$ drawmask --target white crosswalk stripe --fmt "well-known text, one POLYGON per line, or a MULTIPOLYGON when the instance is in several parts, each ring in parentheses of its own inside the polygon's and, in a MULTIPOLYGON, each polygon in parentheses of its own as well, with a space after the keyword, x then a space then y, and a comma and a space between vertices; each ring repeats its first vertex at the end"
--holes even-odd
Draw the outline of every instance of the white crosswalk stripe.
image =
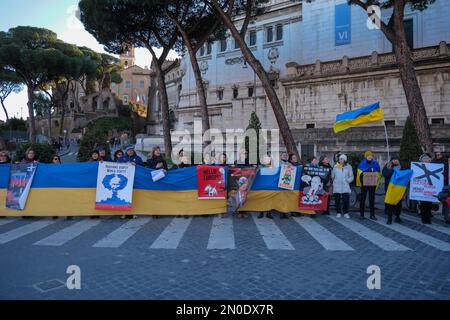
POLYGON ((350 251, 354 250, 354 249, 332 233, 324 227, 317 222, 310 218, 292 218, 301 226, 317 241, 327 250, 338 251, 350 251))
POLYGON ((229 218, 214 217, 207 247, 207 249, 235 249, 235 244, 233 228, 233 220, 229 218))
POLYGON ((439 250, 444 251, 450 251, 450 243, 445 242, 417 231, 409 228, 405 226, 395 223, 391 225, 387 225, 385 221, 378 220, 373 222, 375 222, 397 232, 401 234, 409 237, 433 247, 439 250))
POLYGON ((183 236, 186 231, 192 220, 192 217, 188 218, 190 219, 174 218, 170 223, 153 243, 150 248, 153 249, 176 249, 178 246, 183 236))
POLYGON ((137 232, 145 225, 153 219, 150 217, 144 217, 129 221, 118 228, 109 234, 105 237, 94 244, 93 247, 110 248, 118 248, 130 238, 137 232))
POLYGON ((1 219, 0 222, 0 226, 1 226, 17 221, 17 219, 15 218, 3 218, 5 219, 1 219))
POLYGON ((362 225, 362 224, 350 219, 341 219, 334 217, 330 217, 335 221, 339 223, 348 229, 358 234, 358 235, 371 242, 382 249, 388 251, 406 251, 411 249, 388 238, 362 225))
POLYGON ((253 219, 256 225, 258 230, 262 237, 268 249, 273 250, 294 250, 294 247, 292 245, 282 232, 277 226, 273 220, 267 219, 257 219, 256 215, 252 214, 253 219))
MULTIPOLYGON (((430 225, 428 224, 424 225, 424 226, 438 231, 448 235, 450 235, 450 227, 446 227, 441 225, 432 224, 430 225)), ((422 224, 421 219, 414 217, 410 215, 402 215, 401 218, 405 220, 406 220, 420 224, 422 224)))
POLYGON ((93 227, 99 224, 102 221, 98 220, 85 219, 78 222, 43 239, 34 243, 34 245, 49 246, 60 246, 71 240, 72 240, 79 236, 93 227))
POLYGON ((9 231, 0 235, 0 244, 4 244, 9 242, 20 238, 27 235, 44 228, 56 222, 57 221, 49 220, 41 220, 43 221, 38 221, 30 223, 25 225, 9 231))
MULTIPOLYGON (((249 237, 261 237, 266 247, 270 250, 294 250, 311 244, 302 243, 295 247, 285 235, 280 227, 277 220, 259 219, 253 213, 252 221, 238 220, 230 218, 213 217, 211 229, 202 231, 209 236, 205 250, 213 250, 236 249, 239 245, 235 238, 235 223, 243 223, 245 228, 250 232, 249 237)), ((414 250, 414 242, 404 245, 395 240, 395 235, 403 235, 442 251, 450 251, 450 241, 445 241, 429 235, 427 231, 435 230, 441 232, 443 236, 450 235, 450 228, 437 224, 425 225, 419 230, 400 224, 387 225, 384 221, 374 221, 379 224, 395 232, 392 236, 386 235, 374 229, 371 221, 362 222, 350 219, 341 219, 330 217, 333 221, 379 248, 386 251, 401 251, 414 250)), ((64 227, 33 244, 37 246, 62 246, 74 239, 82 236, 92 229, 98 226, 104 226, 117 217, 106 217, 100 220, 84 219, 74 222, 62 220, 42 219, 35 221, 22 221, 27 224, 21 226, 0 234, 0 245, 8 243, 42 229, 56 222, 64 227)), ((291 219, 304 230, 327 251, 353 251, 352 243, 357 242, 358 238, 352 237, 348 239, 339 237, 318 221, 307 217, 291 219)), ((154 220, 150 217, 139 217, 139 219, 128 221, 117 227, 105 236, 97 238, 92 246, 98 248, 118 248, 122 246, 134 236, 151 221, 155 221, 155 224, 162 224, 163 219, 154 220)), ((192 217, 188 219, 173 218, 157 237, 150 247, 152 249, 177 249, 182 242, 183 238, 191 223, 198 220, 192 217)), ((410 215, 401 215, 404 220, 420 224, 421 220, 410 215)), ((15 218, 0 219, 0 225, 6 225, 14 221, 21 221, 15 218)))

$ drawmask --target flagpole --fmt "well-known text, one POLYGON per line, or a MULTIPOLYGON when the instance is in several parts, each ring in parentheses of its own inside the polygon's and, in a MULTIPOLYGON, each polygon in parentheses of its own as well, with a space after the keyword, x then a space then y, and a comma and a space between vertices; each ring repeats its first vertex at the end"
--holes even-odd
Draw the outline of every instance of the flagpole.
POLYGON ((388 136, 386 124, 385 124, 384 120, 382 120, 383 122, 383 126, 384 128, 386 141, 387 151, 388 158, 387 161, 390 161, 391 158, 390 155, 388 136))

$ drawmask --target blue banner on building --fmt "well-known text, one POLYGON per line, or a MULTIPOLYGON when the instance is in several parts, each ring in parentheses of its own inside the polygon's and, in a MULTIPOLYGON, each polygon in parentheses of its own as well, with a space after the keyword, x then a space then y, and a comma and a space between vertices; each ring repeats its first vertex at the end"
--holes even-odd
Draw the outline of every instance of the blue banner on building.
POLYGON ((345 3, 335 5, 335 45, 337 46, 349 44, 351 43, 351 6, 345 3))

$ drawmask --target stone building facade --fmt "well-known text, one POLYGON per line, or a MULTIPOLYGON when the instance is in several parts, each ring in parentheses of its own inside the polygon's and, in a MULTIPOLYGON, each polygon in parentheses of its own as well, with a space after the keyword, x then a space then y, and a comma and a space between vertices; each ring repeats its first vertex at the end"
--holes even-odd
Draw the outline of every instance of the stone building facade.
MULTIPOLYGON (((372 148, 380 159, 386 159, 384 129, 382 123, 354 128, 336 135, 332 131, 332 125, 337 114, 380 101, 384 108, 390 145, 393 153, 398 151, 403 126, 408 113, 402 85, 396 67, 391 45, 380 30, 367 28, 367 13, 357 6, 344 7, 346 0, 299 1, 273 0, 268 3, 267 11, 249 24, 246 40, 252 51, 269 73, 299 147, 300 152, 306 156, 325 154, 330 155, 337 151, 351 152, 372 148), (339 12, 342 8, 347 11, 346 31, 348 32, 346 42, 338 41, 341 34, 339 12)), ((273 112, 262 88, 252 69, 246 64, 232 37, 228 35, 226 40, 207 45, 199 52, 198 59, 206 87, 211 127, 223 130, 227 128, 246 128, 252 111, 256 110, 263 127, 268 129, 277 128, 273 112)), ((412 11, 409 7, 405 14, 408 41, 413 49, 421 88, 436 145, 450 151, 449 45, 450 39, 450 3, 444 0, 438 0, 425 11, 412 11)), ((180 61, 183 75, 179 107, 176 111, 177 119, 176 129, 192 129, 194 120, 201 118, 193 73, 187 56, 180 61)), ((382 19, 386 22, 391 12, 382 9, 382 19)), ((238 17, 235 22, 238 28, 242 22, 242 17, 238 17)))

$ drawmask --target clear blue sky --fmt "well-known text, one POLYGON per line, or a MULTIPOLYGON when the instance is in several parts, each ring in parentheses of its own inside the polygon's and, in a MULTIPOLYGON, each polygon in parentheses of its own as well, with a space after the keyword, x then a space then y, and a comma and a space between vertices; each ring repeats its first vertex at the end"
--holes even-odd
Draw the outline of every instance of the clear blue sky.
POLYGON ((20 25, 25 25, 43 27, 56 31, 64 29, 68 18, 70 17, 68 10, 70 7, 78 4, 78 0, 0 0, 0 30, 5 31, 12 27, 20 25))

